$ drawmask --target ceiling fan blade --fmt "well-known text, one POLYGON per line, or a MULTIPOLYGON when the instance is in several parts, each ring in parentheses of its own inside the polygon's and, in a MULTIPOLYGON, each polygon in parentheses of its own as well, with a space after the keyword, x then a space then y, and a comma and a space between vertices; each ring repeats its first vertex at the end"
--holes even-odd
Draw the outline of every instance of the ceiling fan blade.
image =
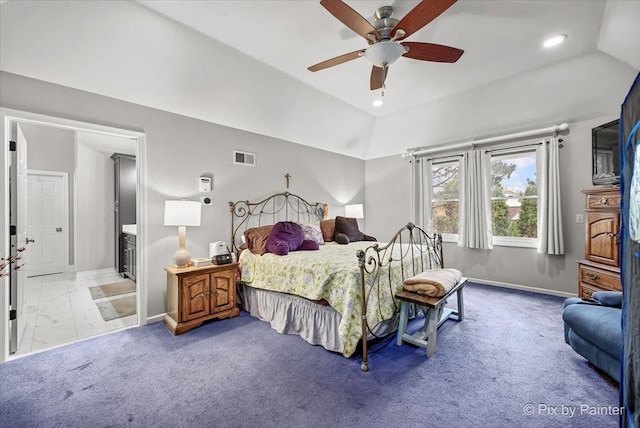
POLYGON ((382 67, 373 66, 372 69, 370 81, 370 89, 375 90, 379 89, 383 87, 388 73, 388 67, 380 68, 382 67))
POLYGON ((309 67, 308 66, 308 70, 313 72, 317 71, 338 65, 358 58, 364 55, 365 50, 363 49, 335 57, 330 59, 314 65, 309 67))
POLYGON ((395 40, 401 40, 409 36, 419 30, 439 16, 458 0, 423 0, 397 23, 391 32, 391 37, 393 38, 398 30, 403 30, 405 34, 403 34, 395 40))
POLYGON ((380 35, 372 24, 341 0, 321 0, 320 4, 345 25, 358 34, 368 40, 368 35, 373 34, 376 40, 380 40, 380 35))
POLYGON ((402 56, 418 60, 438 62, 453 63, 457 62, 464 52, 464 50, 443 45, 419 42, 403 42, 401 45, 410 49, 402 55, 402 56))

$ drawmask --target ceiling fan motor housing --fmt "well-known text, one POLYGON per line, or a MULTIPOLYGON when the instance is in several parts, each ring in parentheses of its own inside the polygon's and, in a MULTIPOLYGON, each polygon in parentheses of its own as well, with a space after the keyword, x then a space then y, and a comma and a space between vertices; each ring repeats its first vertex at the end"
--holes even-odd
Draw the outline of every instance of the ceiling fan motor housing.
POLYGON ((373 25, 380 35, 380 40, 376 42, 375 40, 369 40, 371 45, 367 48, 364 55, 372 64, 378 67, 383 68, 393 63, 406 52, 405 48, 391 39, 390 33, 399 21, 391 16, 394 9, 390 6, 384 6, 377 9, 375 13, 375 20, 373 25))
MULTIPOLYGON (((390 18, 393 12, 393 8, 390 6, 384 6, 377 9, 374 15, 376 19, 373 23, 373 27, 377 30, 380 35, 380 40, 390 40, 391 38, 390 34, 392 30, 396 25, 400 21, 394 18, 390 18)), ((369 40, 370 43, 375 43, 375 40, 369 40)))

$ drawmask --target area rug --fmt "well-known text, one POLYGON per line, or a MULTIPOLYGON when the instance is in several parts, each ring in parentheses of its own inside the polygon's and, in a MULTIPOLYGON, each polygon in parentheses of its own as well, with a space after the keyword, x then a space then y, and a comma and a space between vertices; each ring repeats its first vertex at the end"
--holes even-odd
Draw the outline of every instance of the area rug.
POLYGON ((103 319, 107 321, 135 314, 136 312, 136 296, 134 295, 112 299, 96 302, 98 308, 103 319))
POLYGON ((108 297, 135 292, 136 290, 136 283, 128 279, 127 280, 120 282, 90 287, 89 290, 93 300, 108 297))

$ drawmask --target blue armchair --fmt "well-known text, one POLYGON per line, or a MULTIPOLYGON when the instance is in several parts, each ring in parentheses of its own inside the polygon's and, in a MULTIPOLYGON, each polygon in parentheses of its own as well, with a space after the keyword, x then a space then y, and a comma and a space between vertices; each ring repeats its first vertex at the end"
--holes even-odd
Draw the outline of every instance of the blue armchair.
POLYGON ((575 351, 616 381, 620 383, 620 361, 623 343, 621 321, 622 292, 593 292, 592 301, 586 301, 579 298, 569 298, 565 300, 562 316, 564 323, 565 342, 571 346, 575 351))

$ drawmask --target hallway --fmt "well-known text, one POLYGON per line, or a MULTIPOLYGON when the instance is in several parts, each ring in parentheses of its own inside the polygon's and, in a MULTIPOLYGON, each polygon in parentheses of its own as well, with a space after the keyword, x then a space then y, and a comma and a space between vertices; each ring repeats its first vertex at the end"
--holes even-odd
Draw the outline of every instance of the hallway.
POLYGON ((135 295, 135 292, 127 294, 93 300, 89 288, 95 286, 125 281, 122 277, 116 274, 91 279, 75 280, 75 273, 39 276, 27 278, 25 294, 27 307, 23 322, 27 323, 23 336, 19 342, 18 355, 36 351, 64 344, 137 324, 137 318, 136 314, 104 322, 96 303, 107 300, 120 298, 126 296, 135 295))

